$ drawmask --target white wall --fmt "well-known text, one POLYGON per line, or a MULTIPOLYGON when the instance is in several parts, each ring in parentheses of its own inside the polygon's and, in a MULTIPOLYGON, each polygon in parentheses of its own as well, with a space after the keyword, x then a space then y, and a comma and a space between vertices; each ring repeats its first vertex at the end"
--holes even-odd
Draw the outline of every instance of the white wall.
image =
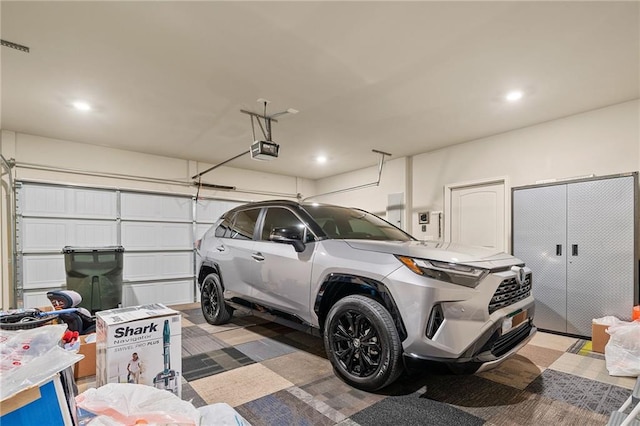
MULTIPOLYGON (((359 207, 378 213, 385 213, 388 193, 406 192, 408 196, 405 200, 410 217, 406 230, 418 238, 424 238, 426 234, 422 233, 418 224, 417 211, 442 211, 444 207, 444 185, 503 177, 507 177, 508 193, 511 187, 533 184, 540 180, 565 178, 595 174, 599 176, 640 170, 640 100, 620 104, 508 132, 405 158, 391 160, 386 163, 381 186, 317 198, 321 202, 359 207)), ((316 181, 318 193, 376 181, 377 167, 372 167, 316 181)))
MULTIPOLYGON (((640 170, 640 100, 628 102, 469 142, 427 153, 414 156, 412 179, 414 183, 413 202, 413 212, 424 210, 443 210, 443 187, 448 184, 506 176, 510 187, 534 184, 540 180, 568 178, 593 174, 599 176, 640 170), (424 182, 428 184, 419 185, 415 182, 424 182)), ((411 232, 418 236, 417 218, 413 215, 411 232)))
MULTIPOLYGON (((405 193, 405 203, 406 205, 407 184, 407 158, 404 157, 385 161, 379 185, 356 190, 314 197, 310 201, 362 208, 384 217, 386 213, 388 194, 397 193, 405 193)), ((321 194, 376 182, 378 178, 378 165, 375 166, 322 179, 316 180, 316 192, 321 194)))

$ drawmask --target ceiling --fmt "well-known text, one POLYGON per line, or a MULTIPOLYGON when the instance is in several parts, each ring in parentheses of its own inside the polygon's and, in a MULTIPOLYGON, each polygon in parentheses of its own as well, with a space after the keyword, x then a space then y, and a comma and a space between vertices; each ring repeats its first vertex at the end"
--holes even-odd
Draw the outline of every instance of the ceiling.
POLYGON ((280 144, 280 156, 276 161, 260 162, 245 156, 228 164, 230 166, 316 179, 377 164, 379 156, 370 150, 388 151, 395 158, 419 153, 638 98, 640 94, 640 2, 308 2, 183 2, 1 2, 1 39, 30 47, 30 54, 1 47, 1 127, 6 130, 216 164, 247 150, 253 140, 250 117, 239 110, 264 111, 257 98, 268 98, 267 115, 294 108, 300 113, 283 115, 273 125, 273 140, 280 144), (74 111, 70 104, 79 98, 93 104, 92 112, 74 111), (506 102, 503 95, 514 88, 526 93, 520 102, 506 102), (324 165, 314 161, 319 154, 329 157, 324 165))

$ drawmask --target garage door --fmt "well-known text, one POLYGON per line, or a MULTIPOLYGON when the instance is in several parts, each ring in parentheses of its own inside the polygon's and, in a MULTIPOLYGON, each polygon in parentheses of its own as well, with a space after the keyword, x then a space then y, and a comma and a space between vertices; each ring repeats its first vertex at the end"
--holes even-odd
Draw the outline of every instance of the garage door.
POLYGON ((192 199, 188 197, 122 192, 121 196, 121 244, 125 248, 123 276, 127 284, 123 288, 123 304, 128 305, 137 305, 152 302, 171 304, 190 302, 194 300, 193 271, 193 226, 192 199))
POLYGON ((167 304, 188 303, 196 299, 194 241, 202 235, 223 212, 241 203, 214 199, 197 201, 187 196, 64 186, 21 182, 17 190, 18 258, 18 302, 22 298, 26 307, 47 305, 46 292, 66 286, 66 272, 64 268, 64 255, 60 252, 64 246, 97 247, 120 245, 124 247, 123 288, 123 305, 128 306, 158 302, 167 304))
POLYGON ((62 250, 63 246, 81 246, 85 247, 117 245, 117 193, 113 191, 67 187, 18 183, 16 196, 17 216, 16 231, 18 255, 17 267, 18 295, 18 305, 22 296, 25 307, 49 305, 45 292, 66 286, 66 275, 62 250))

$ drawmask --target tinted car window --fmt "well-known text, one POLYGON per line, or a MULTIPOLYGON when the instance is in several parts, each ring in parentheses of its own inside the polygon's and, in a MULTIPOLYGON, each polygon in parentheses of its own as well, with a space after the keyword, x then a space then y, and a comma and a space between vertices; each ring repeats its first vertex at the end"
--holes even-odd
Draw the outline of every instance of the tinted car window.
POLYGON ((219 238, 229 238, 231 235, 231 227, 232 217, 226 217, 218 226, 215 231, 215 236, 219 238))
MULTIPOLYGON (((305 225, 294 213, 287 209, 283 208, 269 208, 266 213, 262 230, 261 237, 262 240, 269 240, 270 233, 276 228, 291 227, 298 227, 301 231, 305 230, 305 225)), ((313 239, 311 235, 307 234, 312 239, 313 239)))
POLYGON ((305 209, 330 238, 345 239, 365 239, 380 240, 409 241, 414 238, 387 222, 372 214, 360 210, 354 209, 331 206, 305 206, 305 209))
POLYGON ((252 239, 254 230, 260 209, 251 209, 237 212, 231 227, 231 238, 238 239, 252 239))

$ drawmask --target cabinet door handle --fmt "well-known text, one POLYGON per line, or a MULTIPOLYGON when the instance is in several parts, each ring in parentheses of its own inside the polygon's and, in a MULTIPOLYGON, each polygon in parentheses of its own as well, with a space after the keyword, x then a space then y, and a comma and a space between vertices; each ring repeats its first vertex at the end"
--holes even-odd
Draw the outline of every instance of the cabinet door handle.
POLYGON ((561 256, 562 254, 562 246, 561 244, 557 244, 556 247, 556 254, 557 256, 561 256))
POLYGON ((572 256, 578 256, 578 246, 577 244, 573 244, 572 247, 572 256))

